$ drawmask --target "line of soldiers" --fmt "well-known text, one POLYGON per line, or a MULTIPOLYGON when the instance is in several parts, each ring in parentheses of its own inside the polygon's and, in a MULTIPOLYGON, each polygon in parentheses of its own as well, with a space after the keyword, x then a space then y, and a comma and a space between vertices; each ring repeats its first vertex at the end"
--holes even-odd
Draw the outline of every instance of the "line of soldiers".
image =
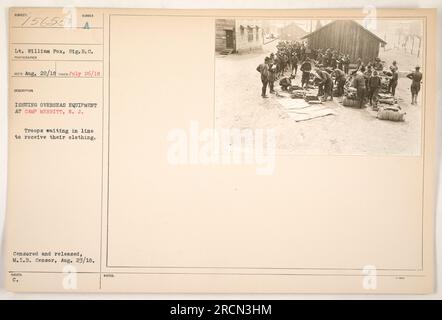
POLYGON ((342 71, 346 74, 349 74, 350 59, 349 55, 341 53, 334 49, 328 47, 325 51, 321 49, 313 50, 313 59, 317 61, 319 65, 333 69, 333 70, 338 69, 342 71))
MULTIPOLYGON (((381 85, 380 73, 383 72, 383 65, 379 57, 365 65, 360 57, 356 62, 356 69, 350 73, 350 58, 348 54, 344 54, 332 48, 324 49, 310 49, 304 42, 288 41, 281 41, 276 45, 277 50, 276 54, 272 53, 257 67, 257 71, 261 73, 262 89, 261 96, 266 99, 267 85, 270 89, 270 93, 274 93, 274 82, 281 77, 280 86, 284 90, 291 86, 291 81, 296 77, 299 64, 301 73, 301 88, 307 88, 313 75, 314 81, 318 88, 318 97, 325 101, 329 98, 333 100, 333 90, 336 86, 336 96, 344 96, 344 85, 351 79, 351 86, 357 90, 357 99, 362 108, 367 98, 375 111, 377 108, 378 96, 381 85), (283 77, 286 71, 290 71, 290 77, 283 77)), ((416 104, 422 76, 417 66, 416 71, 406 76, 412 80, 411 90, 412 94, 412 104, 416 104)), ((390 78, 388 90, 394 98, 398 81, 398 65, 394 60, 387 73, 390 78)))
MULTIPOLYGON (((260 64, 257 68, 257 71, 261 73, 261 80, 263 85, 261 94, 263 98, 267 98, 266 91, 268 86, 270 90, 270 93, 274 93, 274 81, 282 77, 288 69, 291 73, 291 78, 294 79, 298 71, 299 62, 302 61, 301 71, 302 70, 305 62, 308 58, 310 51, 304 43, 292 41, 280 41, 277 45, 277 53, 271 53, 269 57, 265 57, 264 63, 260 64)), ((311 72, 311 65, 310 70, 311 72)))

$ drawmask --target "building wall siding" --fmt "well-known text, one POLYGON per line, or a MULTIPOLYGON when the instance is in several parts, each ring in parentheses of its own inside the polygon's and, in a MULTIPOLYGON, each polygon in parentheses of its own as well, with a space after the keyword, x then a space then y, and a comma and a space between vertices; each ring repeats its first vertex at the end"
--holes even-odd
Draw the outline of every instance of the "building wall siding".
POLYGON ((258 20, 245 20, 223 19, 216 19, 215 30, 215 51, 220 52, 226 49, 226 30, 233 30, 233 37, 234 51, 240 53, 244 53, 256 50, 262 49, 263 41, 263 30, 262 21, 258 20), (248 35, 249 29, 253 36, 253 40, 249 42, 249 37, 248 35), (253 28, 248 28, 248 26, 253 26, 253 28))
MULTIPOLYGON (((235 20, 233 19, 217 19, 216 21, 215 34, 215 51, 218 52, 222 51, 227 48, 226 47, 226 37, 225 30, 233 30, 235 36, 235 20)), ((235 45, 235 38, 234 40, 234 47, 235 45)))
POLYGON ((262 21, 258 20, 236 20, 236 49, 238 53, 243 53, 252 51, 262 49, 263 41, 263 30, 262 21), (253 36, 253 40, 249 42, 249 37, 248 35, 249 29, 253 36), (253 26, 253 28, 250 28, 247 26, 253 26))

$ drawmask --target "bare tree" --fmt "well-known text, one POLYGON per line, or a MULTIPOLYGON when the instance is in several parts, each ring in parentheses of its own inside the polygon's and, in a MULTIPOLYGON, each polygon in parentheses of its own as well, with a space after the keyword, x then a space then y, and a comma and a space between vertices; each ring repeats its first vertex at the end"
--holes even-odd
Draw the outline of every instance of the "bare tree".
POLYGON ((420 41, 418 42, 417 57, 421 56, 420 55, 422 38, 422 27, 420 22, 418 21, 410 23, 409 34, 412 40, 411 54, 413 54, 413 53, 415 46, 415 40, 416 40, 420 41))

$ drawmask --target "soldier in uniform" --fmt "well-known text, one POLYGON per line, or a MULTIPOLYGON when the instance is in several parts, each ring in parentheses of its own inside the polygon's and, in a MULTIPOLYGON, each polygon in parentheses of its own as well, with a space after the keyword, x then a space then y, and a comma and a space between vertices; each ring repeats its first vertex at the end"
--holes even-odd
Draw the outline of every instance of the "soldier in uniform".
POLYGON ((266 93, 269 77, 269 64, 270 58, 268 57, 266 57, 263 64, 262 62, 256 69, 261 75, 262 87, 262 91, 261 96, 264 98, 268 98, 268 95, 267 97, 266 93))
POLYGON ((295 75, 297 74, 298 66, 298 59, 296 53, 297 52, 293 52, 291 55, 291 71, 292 75, 294 70, 295 71, 295 75))
POLYGON ((329 65, 333 70, 337 68, 337 60, 338 58, 335 52, 334 54, 333 52, 332 57, 330 61, 330 65, 329 65))
POLYGON ((378 110, 377 104, 378 102, 378 97, 379 89, 381 85, 381 80, 379 76, 378 77, 378 72, 375 70, 369 80, 369 95, 370 105, 373 106, 373 110, 376 111, 378 110))
POLYGON ((366 80, 366 87, 368 91, 369 89, 369 82, 373 72, 372 73, 372 69, 371 64, 368 64, 367 68, 366 66, 366 71, 364 72, 364 76, 366 80))
POLYGON ((279 83, 280 86, 283 91, 289 91, 292 85, 291 80, 294 79, 294 75, 289 76, 291 77, 285 77, 280 80, 279 83))
POLYGON ((392 67, 391 65, 390 69, 393 68, 394 68, 394 69, 397 73, 398 69, 397 61, 393 61, 392 63, 392 67))
POLYGON ((326 61, 325 66, 327 67, 331 65, 332 56, 332 52, 330 48, 329 48, 327 49, 326 50, 326 61))
POLYGON ((343 63, 344 67, 344 71, 347 76, 349 72, 350 59, 348 54, 346 55, 345 55, 343 63))
POLYGON ((344 70, 343 65, 344 67, 344 59, 343 55, 339 55, 338 57, 337 64, 337 68, 340 70, 344 70))
POLYGON ((317 68, 316 70, 315 70, 320 80, 318 86, 319 87, 318 96, 322 95, 320 91, 323 91, 323 96, 322 100, 325 101, 330 97, 332 101, 333 99, 332 91, 333 89, 333 84, 331 76, 327 71, 321 70, 317 68))
POLYGON ((375 61, 374 66, 375 70, 380 71, 382 71, 383 67, 381 60, 378 56, 376 59, 375 57, 375 61))
POLYGON ((344 95, 344 86, 346 81, 346 77, 345 72, 339 69, 335 69, 337 70, 334 70, 335 80, 335 82, 337 86, 337 96, 340 97, 344 95))
POLYGON ((363 65, 362 59, 359 57, 356 62, 357 66, 357 68, 355 69, 359 70, 363 65))
POLYGON ((423 76, 421 72, 420 71, 420 67, 416 65, 415 71, 407 75, 408 78, 412 80, 411 87, 412 100, 411 104, 417 104, 417 99, 419 91, 420 91, 422 78, 423 76))
POLYGON ((357 89, 357 99, 359 102, 359 108, 363 108, 365 103, 366 89, 366 80, 364 76, 365 68, 366 67, 361 67, 361 70, 357 71, 355 77, 353 81, 353 87, 357 89))
POLYGON ((328 97, 330 97, 330 101, 333 101, 333 81, 330 73, 326 71, 322 73, 325 77, 324 86, 324 92, 323 101, 327 101, 328 97))
POLYGON ((275 93, 274 88, 274 83, 276 79, 277 68, 276 64, 270 63, 267 65, 269 66, 268 81, 269 86, 271 95, 272 94, 275 93))
POLYGON ((304 89, 304 85, 307 87, 310 77, 310 73, 312 69, 312 66, 310 60, 307 58, 303 63, 300 70, 302 71, 301 85, 304 89))
POLYGON ((392 74, 392 78, 390 79, 389 86, 390 91, 391 89, 391 94, 392 94, 394 98, 395 94, 395 93, 398 82, 398 76, 397 67, 391 66, 390 69, 392 74))
POLYGON ((315 81, 315 85, 316 83, 318 87, 317 97, 322 97, 324 94, 324 81, 325 75, 324 77, 323 72, 326 72, 321 68, 315 68, 316 77, 315 81))

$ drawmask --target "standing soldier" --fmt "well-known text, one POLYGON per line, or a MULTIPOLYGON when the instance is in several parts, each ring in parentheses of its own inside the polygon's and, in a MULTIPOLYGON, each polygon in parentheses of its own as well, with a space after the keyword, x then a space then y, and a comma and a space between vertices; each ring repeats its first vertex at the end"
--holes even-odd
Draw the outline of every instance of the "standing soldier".
POLYGON ((333 70, 337 68, 337 61, 338 57, 337 57, 336 53, 333 53, 330 63, 330 65, 329 65, 333 70))
POLYGON ((356 62, 357 67, 355 68, 358 70, 361 68, 362 64, 362 59, 359 57, 356 62))
POLYGON ((337 63, 337 68, 340 70, 344 70, 343 67, 344 63, 344 59, 343 55, 339 55, 337 63))
POLYGON ((273 64, 276 65, 277 73, 277 77, 279 77, 280 68, 281 62, 280 64, 280 59, 278 55, 278 53, 274 59, 273 64))
POLYGON ((378 77, 378 72, 375 70, 369 80, 369 93, 370 105, 372 106, 374 111, 377 111, 378 109, 377 105, 378 101, 378 97, 379 89, 381 85, 381 80, 379 76, 378 77))
POLYGON ((306 88, 307 87, 310 77, 310 73, 312 69, 312 67, 309 59, 307 58, 303 63, 301 66, 300 70, 302 71, 301 86, 303 89, 305 84, 306 88))
POLYGON ((366 87, 368 91, 369 89, 369 82, 372 75, 372 68, 370 64, 366 67, 366 71, 364 72, 364 76, 366 80, 366 87))
POLYGON ((363 73, 365 70, 364 66, 363 68, 362 66, 361 70, 357 71, 355 77, 353 81, 353 85, 357 90, 357 99, 359 102, 359 108, 363 108, 364 106, 364 102, 366 93, 365 78, 363 73))
POLYGON ((327 67, 331 65, 332 53, 330 48, 329 47, 326 51, 326 61, 325 66, 327 67))
POLYGON ((302 43, 300 51, 301 53, 301 61, 303 61, 307 60, 306 53, 306 48, 304 43, 302 43))
POLYGON ((327 101, 328 97, 330 97, 330 101, 333 101, 333 81, 330 73, 326 71, 324 71, 323 74, 325 77, 324 88, 324 92, 323 101, 327 101))
POLYGON ((344 71, 347 76, 349 72, 350 59, 348 53, 344 58, 344 63, 343 61, 344 67, 344 71))
POLYGON ((306 57, 311 58, 312 58, 311 55, 312 55, 312 51, 308 44, 305 46, 305 53, 306 57))
POLYGON ((417 99, 421 86, 421 81, 423 76, 421 72, 420 71, 420 67, 416 65, 415 71, 407 75, 408 78, 412 80, 411 88, 412 100, 411 104, 417 104, 417 99))
POLYGON ((393 65, 389 68, 392 69, 393 68, 397 73, 398 69, 397 61, 393 61, 392 64, 393 65))
POLYGON ((285 69, 285 65, 284 54, 282 52, 278 52, 277 55, 277 65, 279 76, 282 76, 284 73, 285 69))
POLYGON ((344 92, 344 86, 346 81, 346 77, 344 71, 340 70, 341 69, 336 69, 334 72, 335 78, 335 82, 337 86, 337 96, 339 97, 343 96, 344 92))
POLYGON ((284 53, 282 57, 283 59, 283 74, 286 70, 288 66, 289 68, 290 59, 287 52, 285 54, 284 53))
POLYGON ((398 75, 397 68, 396 68, 393 66, 391 66, 390 69, 392 73, 392 77, 390 80, 389 84, 389 88, 391 91, 392 96, 395 97, 395 92, 398 82, 398 75))
POLYGON ((319 49, 317 56, 318 64, 323 65, 324 63, 324 54, 323 54, 321 49, 319 49))
POLYGON ((298 59, 296 55, 296 52, 293 52, 291 55, 291 71, 292 75, 294 70, 295 72, 295 76, 296 76, 298 68, 298 59))
POLYGON ((256 70, 261 73, 262 88, 262 92, 261 94, 262 98, 267 98, 266 91, 268 83, 269 73, 269 68, 268 64, 270 59, 267 57, 266 57, 263 63, 258 66, 256 70))
POLYGON ((276 64, 269 63, 268 66, 269 66, 268 81, 269 86, 271 95, 272 94, 275 93, 274 88, 274 81, 276 80, 276 76, 277 68, 276 64))

